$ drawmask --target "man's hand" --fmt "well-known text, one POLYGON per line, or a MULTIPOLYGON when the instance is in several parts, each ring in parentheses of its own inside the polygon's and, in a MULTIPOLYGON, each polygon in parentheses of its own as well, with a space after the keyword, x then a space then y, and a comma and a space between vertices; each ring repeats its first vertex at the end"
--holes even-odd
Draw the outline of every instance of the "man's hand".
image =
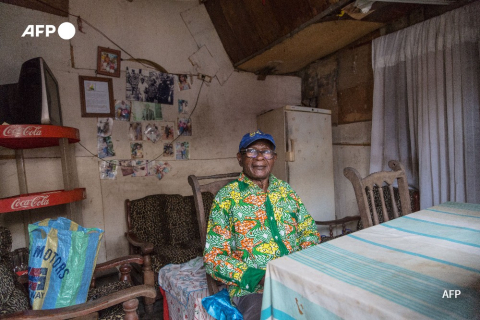
POLYGON ((260 285, 264 286, 265 278, 265 276, 263 276, 259 283, 260 285))

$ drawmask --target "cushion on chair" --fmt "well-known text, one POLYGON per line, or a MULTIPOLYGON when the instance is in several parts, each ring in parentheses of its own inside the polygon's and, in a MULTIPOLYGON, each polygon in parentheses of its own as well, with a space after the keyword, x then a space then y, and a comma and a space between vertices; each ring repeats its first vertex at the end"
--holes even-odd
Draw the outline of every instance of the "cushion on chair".
POLYGON ((157 272, 164 266, 168 264, 179 264, 183 263, 203 254, 202 247, 199 239, 193 239, 188 242, 184 244, 166 246, 161 248, 155 248, 155 253, 152 257, 152 269, 157 272))
POLYGON ((12 291, 9 297, 9 298, 4 304, 0 305, 0 314, 7 314, 30 309, 30 306, 28 298, 23 290, 19 289, 16 285, 12 291))
MULTIPOLYGON (((116 281, 104 285, 100 287, 96 288, 90 288, 88 294, 87 301, 94 300, 115 292, 132 287, 131 283, 120 281, 116 281)), ((123 304, 118 304, 103 310, 99 310, 99 319, 106 320, 120 319, 124 319, 125 315, 123 308, 123 304)))
MULTIPOLYGON (((180 264, 199 256, 203 256, 203 250, 200 239, 198 224, 193 196, 169 195, 166 201, 165 209, 167 213, 170 238, 170 245, 166 245, 161 247, 155 247, 152 257, 152 269, 156 271, 168 264, 180 264)), ((211 193, 203 193, 202 196, 205 206, 208 202, 208 210, 210 210, 214 197, 211 193)))
MULTIPOLYGON (((172 245, 186 244, 190 244, 192 239, 200 239, 198 224, 194 200, 194 196, 187 196, 185 197, 177 195, 173 195, 167 199, 166 207, 165 207, 168 213, 169 228, 170 234, 170 240, 172 245)), ((205 210, 209 213, 215 196, 210 193, 206 192, 202 194, 202 199, 204 203, 205 210)))
POLYGON ((189 197, 184 197, 180 195, 172 195, 167 198, 165 209, 168 213, 167 217, 168 221, 168 227, 170 235, 170 243, 174 246, 188 243, 193 238, 199 238, 197 224, 195 223, 196 215, 187 214, 195 211, 193 196, 189 197))
POLYGON ((169 233, 167 228, 160 227, 165 224, 166 217, 165 206, 167 195, 160 194, 158 195, 152 195, 136 200, 131 200, 131 222, 133 231, 141 241, 153 243, 155 247, 160 247, 164 245, 169 237, 169 233))
POLYGON ((9 299, 11 295, 14 288, 14 280, 11 274, 11 272, 9 266, 2 261, 0 261, 0 306, 3 306, 9 299))
MULTIPOLYGON (((193 196, 189 196, 158 194, 131 201, 131 221, 133 231, 142 242, 151 242, 154 246, 154 251, 152 255, 152 269, 156 272, 164 266, 171 263, 178 264, 183 263, 203 254, 200 238, 198 224, 193 196)), ((202 193, 205 207, 209 213, 214 197, 211 193, 202 193)))
POLYGON ((0 227, 0 314, 6 314, 29 309, 29 303, 28 294, 26 291, 18 281, 16 276, 12 269, 12 265, 10 257, 10 253, 12 241, 11 233, 6 227, 0 227))
POLYGON ((0 261, 6 261, 4 260, 10 261, 10 253, 12 245, 12 239, 10 231, 6 228, 2 226, 0 226, 0 261))

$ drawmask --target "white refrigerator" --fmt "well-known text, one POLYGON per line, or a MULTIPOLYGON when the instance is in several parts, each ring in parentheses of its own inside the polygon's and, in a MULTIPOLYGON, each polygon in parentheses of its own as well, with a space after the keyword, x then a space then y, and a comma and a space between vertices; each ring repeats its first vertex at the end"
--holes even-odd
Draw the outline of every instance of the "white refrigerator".
POLYGON ((285 106, 281 108, 272 110, 257 116, 257 123, 258 129, 273 136, 276 143, 277 160, 272 172, 276 177, 289 183, 302 200, 314 220, 335 220, 334 180, 333 167, 332 143, 331 110, 294 106, 285 106))

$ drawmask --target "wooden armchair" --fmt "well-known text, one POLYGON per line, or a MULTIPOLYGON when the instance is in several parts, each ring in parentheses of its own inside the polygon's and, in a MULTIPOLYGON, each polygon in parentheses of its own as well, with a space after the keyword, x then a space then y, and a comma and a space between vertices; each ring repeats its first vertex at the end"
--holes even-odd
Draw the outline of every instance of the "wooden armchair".
POLYGON ((98 319, 98 311, 114 306, 119 303, 123 303, 123 309, 125 312, 123 319, 130 320, 139 319, 136 312, 138 305, 137 297, 155 297, 155 289, 146 285, 139 285, 102 297, 96 300, 73 306, 48 310, 27 310, 5 315, 1 315, 0 319, 15 319, 19 320, 28 319, 40 320, 45 319, 49 319, 53 320, 60 319, 98 319))
MULTIPOLYGON (((158 275, 158 271, 167 264, 181 264, 203 254, 196 216, 193 196, 183 196, 176 194, 156 194, 133 200, 125 199, 125 209, 128 229, 125 235, 129 243, 130 254, 141 254, 145 260, 151 262, 151 268, 143 268, 143 280, 145 284, 155 285, 158 275)), ((155 299, 146 299, 146 309, 152 312, 155 299)), ((206 200, 212 202, 214 196, 208 194, 206 200)), ((158 294, 157 299, 162 295, 158 294)))
POLYGON ((29 310, 30 306, 27 291, 24 285, 27 281, 20 281, 13 270, 9 252, 11 247, 11 239, 10 230, 0 226, 0 319, 68 319, 72 318, 91 319, 97 319, 100 315, 101 319, 121 318, 129 320, 138 319, 137 310, 139 302, 137 297, 155 297, 155 289, 151 286, 144 285, 134 286, 129 282, 130 278, 131 263, 143 264, 143 258, 139 256, 129 256, 109 261, 97 265, 92 279, 87 302, 68 307, 46 310, 29 310), (120 280, 95 289, 95 280, 98 275, 118 266, 121 274, 120 280))
POLYGON ((362 178, 356 169, 350 167, 344 168, 344 174, 352 183, 358 205, 363 227, 368 227, 397 218, 400 216, 409 214, 413 211, 419 211, 419 193, 415 190, 409 190, 407 179, 403 165, 399 161, 391 160, 388 164, 392 171, 386 171, 376 172, 362 178), (393 186, 396 181, 398 187, 393 186))
MULTIPOLYGON (((195 206, 199 228, 202 247, 205 248, 207 228, 208 218, 213 200, 212 202, 205 201, 204 193, 208 193, 215 195, 219 190, 230 182, 238 178, 240 172, 235 173, 206 176, 199 176, 191 175, 188 177, 188 181, 193 191, 195 206), (200 185, 199 180, 211 180, 217 180, 206 184, 200 185)), ((212 295, 220 291, 216 282, 208 273, 207 275, 207 282, 209 294, 212 295)))

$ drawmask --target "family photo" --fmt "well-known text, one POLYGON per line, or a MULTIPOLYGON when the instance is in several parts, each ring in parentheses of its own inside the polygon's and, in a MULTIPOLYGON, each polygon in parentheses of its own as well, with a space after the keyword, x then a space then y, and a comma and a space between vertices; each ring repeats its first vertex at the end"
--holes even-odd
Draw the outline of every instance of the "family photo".
POLYGON ((166 158, 173 158, 174 154, 174 150, 173 145, 172 143, 164 143, 163 150, 163 157, 166 158))
POLYGON ((129 130, 128 134, 129 136, 129 140, 132 141, 142 140, 143 135, 142 132, 142 123, 140 122, 133 122, 129 124, 129 130))
POLYGON ((178 121, 177 127, 178 131, 178 135, 191 136, 192 136, 192 126, 191 119, 187 118, 179 118, 178 121))
POLYGON ((141 159, 144 157, 143 152, 143 143, 140 142, 130 143, 131 154, 131 158, 134 159, 141 159))
POLYGON ((188 82, 188 75, 184 74, 180 74, 178 77, 179 81, 178 83, 180 91, 187 90, 191 88, 189 83, 188 82))
POLYGON ((97 143, 98 157, 101 158, 111 157, 115 156, 115 153, 112 140, 110 136, 104 137, 100 137, 99 135, 97 143))
POLYGON ((187 160, 190 158, 189 153, 189 142, 185 142, 187 141, 183 142, 176 142, 176 147, 175 145, 176 151, 176 160, 187 160))
POLYGON ((174 105, 174 96, 175 76, 171 74, 167 74, 156 71, 151 71, 143 69, 129 69, 127 66, 126 71, 126 84, 127 100, 174 105))
POLYGON ((162 134, 161 139, 165 141, 172 141, 174 138, 174 122, 168 122, 161 125, 161 130, 160 130, 162 134))
POLYGON ((178 113, 181 114, 187 114, 189 113, 188 106, 188 100, 178 99, 178 113))

